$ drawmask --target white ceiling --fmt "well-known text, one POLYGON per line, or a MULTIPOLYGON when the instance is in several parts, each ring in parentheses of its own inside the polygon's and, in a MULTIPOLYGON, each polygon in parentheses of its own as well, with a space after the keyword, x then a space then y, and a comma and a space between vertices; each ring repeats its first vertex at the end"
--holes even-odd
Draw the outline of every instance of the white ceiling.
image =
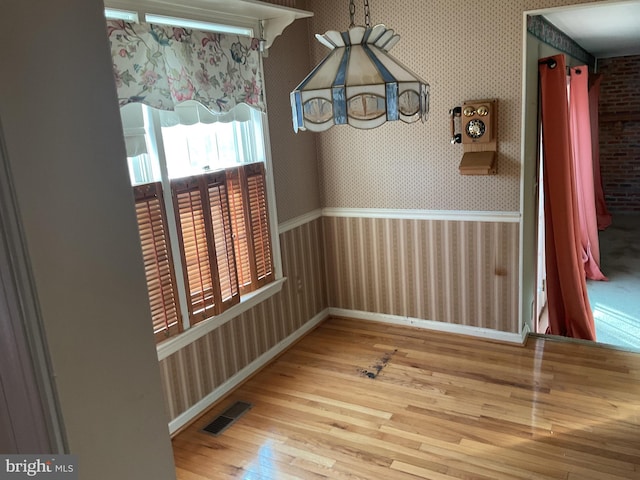
POLYGON ((574 40, 587 51, 598 58, 623 56, 640 54, 640 0, 621 2, 606 2, 583 5, 571 8, 565 8, 543 13, 543 17, 574 40))

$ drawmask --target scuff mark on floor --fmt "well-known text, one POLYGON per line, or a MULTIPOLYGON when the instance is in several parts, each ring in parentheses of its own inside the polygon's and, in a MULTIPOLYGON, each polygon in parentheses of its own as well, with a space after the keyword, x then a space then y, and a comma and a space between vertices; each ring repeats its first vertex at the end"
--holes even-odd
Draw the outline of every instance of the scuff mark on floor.
POLYGON ((382 371, 388 364, 392 358, 397 352, 399 350, 395 349, 394 351, 389 353, 385 353, 375 364, 367 369, 357 369, 361 376, 365 376, 371 379, 374 379, 378 377, 382 371))

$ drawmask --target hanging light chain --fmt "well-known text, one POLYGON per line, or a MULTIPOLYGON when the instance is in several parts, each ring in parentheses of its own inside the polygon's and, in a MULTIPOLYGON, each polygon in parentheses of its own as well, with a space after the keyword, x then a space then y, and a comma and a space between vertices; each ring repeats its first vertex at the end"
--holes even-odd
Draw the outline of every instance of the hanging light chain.
POLYGON ((350 18, 350 24, 349 28, 351 28, 355 27, 355 5, 354 0, 350 0, 349 6, 350 18))
MULTIPOLYGON (((369 29, 371 25, 370 14, 369 0, 364 0, 364 10, 365 26, 369 29)), ((355 27, 355 13, 356 9, 354 0, 350 0, 349 2, 350 24, 349 28, 355 27)))
POLYGON ((364 0, 364 7, 365 21, 365 25, 368 29, 371 26, 370 13, 369 1, 368 0, 364 0))

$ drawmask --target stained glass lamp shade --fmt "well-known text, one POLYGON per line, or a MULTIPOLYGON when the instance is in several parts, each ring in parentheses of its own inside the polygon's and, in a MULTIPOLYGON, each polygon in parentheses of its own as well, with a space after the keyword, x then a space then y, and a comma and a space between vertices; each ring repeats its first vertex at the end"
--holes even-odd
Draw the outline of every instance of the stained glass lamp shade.
POLYGON ((348 124, 357 128, 368 129, 377 127, 388 121, 400 120, 409 123, 419 120, 426 121, 429 109, 429 85, 394 58, 387 52, 401 39, 393 31, 380 24, 372 27, 353 26, 346 32, 329 31, 322 35, 316 35, 317 39, 332 50, 316 68, 301 82, 291 94, 291 100, 294 130, 324 131, 334 125, 348 124))

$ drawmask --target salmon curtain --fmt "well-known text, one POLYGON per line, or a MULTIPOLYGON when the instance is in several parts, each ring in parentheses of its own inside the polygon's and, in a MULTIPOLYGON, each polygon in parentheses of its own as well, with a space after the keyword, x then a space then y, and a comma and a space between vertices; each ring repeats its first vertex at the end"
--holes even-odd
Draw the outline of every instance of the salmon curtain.
POLYGON ((597 215, 597 225, 599 230, 603 230, 610 226, 612 222, 612 217, 606 206, 603 185, 601 175, 599 140, 599 126, 598 122, 599 116, 599 106, 601 74, 591 75, 589 90, 589 100, 591 119, 592 149, 593 161, 593 169, 596 213, 597 215))
POLYGON ((594 173, 592 149, 592 128, 588 87, 588 70, 586 66, 571 68, 568 83, 570 126, 570 132, 576 187, 577 205, 580 228, 581 254, 586 277, 593 280, 606 280, 600 269, 600 258, 594 182, 594 173))
POLYGON ((563 54, 540 60, 539 67, 543 147, 543 179, 545 187, 544 205, 545 217, 545 246, 548 293, 549 333, 559 335, 590 340, 595 340, 595 327, 587 293, 581 241, 575 175, 572 152, 567 92, 566 67, 563 54))

